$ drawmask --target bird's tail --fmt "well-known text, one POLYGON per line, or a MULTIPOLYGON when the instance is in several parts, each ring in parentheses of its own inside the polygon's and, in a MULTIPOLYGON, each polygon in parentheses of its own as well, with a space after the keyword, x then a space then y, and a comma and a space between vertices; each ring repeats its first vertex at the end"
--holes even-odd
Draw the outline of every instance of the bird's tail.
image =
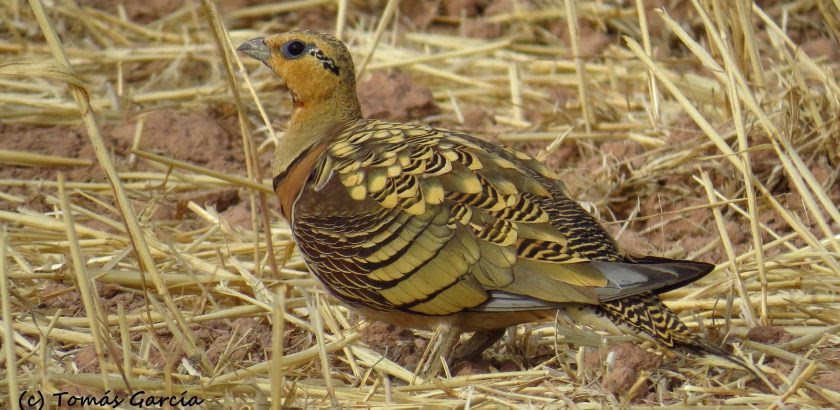
POLYGON ((637 332, 648 335, 661 345, 670 348, 682 348, 692 353, 701 355, 710 354, 723 358, 745 369, 758 376, 756 370, 745 362, 722 348, 712 344, 693 333, 668 307, 663 304, 659 296, 651 292, 640 294, 602 303, 600 307, 613 322, 620 326, 624 325, 631 328, 637 332))

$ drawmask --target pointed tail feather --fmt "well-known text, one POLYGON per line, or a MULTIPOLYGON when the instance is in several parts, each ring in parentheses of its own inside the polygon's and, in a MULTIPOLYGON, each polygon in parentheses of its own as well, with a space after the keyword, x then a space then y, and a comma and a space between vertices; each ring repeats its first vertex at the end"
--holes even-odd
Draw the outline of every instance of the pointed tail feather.
POLYGON ((754 368, 744 361, 736 357, 722 348, 714 345, 696 335, 666 306, 662 302, 658 295, 650 292, 602 303, 600 307, 616 324, 628 326, 636 331, 650 336, 661 345, 671 348, 683 348, 693 353, 702 355, 709 354, 723 358, 749 371, 761 379, 754 368))

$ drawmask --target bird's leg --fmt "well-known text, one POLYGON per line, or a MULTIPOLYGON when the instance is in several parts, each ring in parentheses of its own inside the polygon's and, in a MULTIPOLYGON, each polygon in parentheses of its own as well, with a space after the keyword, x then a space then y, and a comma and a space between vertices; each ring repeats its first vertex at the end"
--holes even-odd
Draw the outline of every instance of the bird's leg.
POLYGON ((458 345, 455 349, 450 363, 453 365, 462 361, 470 361, 480 356, 482 352, 488 348, 505 335, 506 328, 498 329, 484 331, 477 331, 466 341, 458 345))
POLYGON ((431 348, 431 351, 424 366, 425 368, 421 373, 425 379, 435 377, 439 374, 443 367, 442 359, 449 364, 449 360, 452 355, 455 346, 459 340, 461 332, 461 326, 451 322, 445 322, 440 324, 436 333, 438 336, 431 348))

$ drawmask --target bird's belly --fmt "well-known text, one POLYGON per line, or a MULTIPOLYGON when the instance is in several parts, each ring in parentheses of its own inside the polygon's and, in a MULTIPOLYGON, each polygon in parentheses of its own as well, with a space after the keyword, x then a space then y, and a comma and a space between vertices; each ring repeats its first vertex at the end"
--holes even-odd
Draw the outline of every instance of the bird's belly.
POLYGON ((369 320, 377 320, 401 327, 426 330, 435 330, 440 324, 451 324, 456 325, 466 332, 483 331, 507 328, 521 323, 543 321, 554 317, 557 309, 548 309, 525 311, 503 312, 483 312, 463 311, 455 314, 442 316, 412 314, 398 311, 383 311, 367 308, 350 306, 352 310, 369 320))

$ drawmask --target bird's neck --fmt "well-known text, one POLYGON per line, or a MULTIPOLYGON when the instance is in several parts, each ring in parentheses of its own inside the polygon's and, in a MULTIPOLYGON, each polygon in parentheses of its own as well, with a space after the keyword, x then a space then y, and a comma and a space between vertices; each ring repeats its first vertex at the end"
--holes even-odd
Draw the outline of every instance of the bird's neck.
POLYGON ((279 141, 275 151, 275 159, 273 169, 273 176, 285 174, 289 168, 300 156, 305 154, 310 148, 332 136, 346 127, 362 118, 360 106, 354 90, 350 92, 337 92, 320 101, 304 101, 294 98, 294 110, 286 131, 283 137, 279 141))

